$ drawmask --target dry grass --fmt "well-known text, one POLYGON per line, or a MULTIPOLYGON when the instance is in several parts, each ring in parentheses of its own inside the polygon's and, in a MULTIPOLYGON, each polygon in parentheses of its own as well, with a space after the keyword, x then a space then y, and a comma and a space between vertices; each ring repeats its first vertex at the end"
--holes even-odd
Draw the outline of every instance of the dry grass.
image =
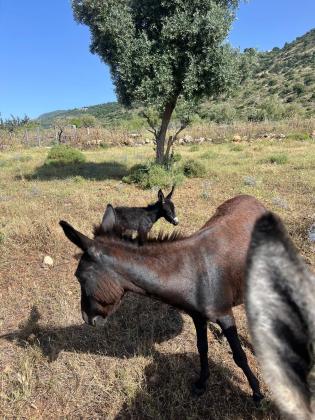
MULTIPOLYGON (((266 402, 258 411, 250 400, 250 390, 243 375, 234 363, 226 342, 221 342, 209 331, 209 359, 211 374, 207 393, 198 400, 191 395, 189 387, 199 367, 194 328, 189 317, 157 302, 135 296, 128 296, 119 310, 102 331, 82 325, 79 307, 79 288, 73 275, 77 262, 73 257, 77 251, 64 237, 58 225, 60 219, 67 220, 86 233, 91 233, 93 223, 100 221, 106 203, 142 205, 155 199, 155 192, 140 190, 120 182, 120 178, 130 166, 153 157, 151 147, 119 148, 86 153, 87 162, 80 174, 70 170, 48 173, 40 169, 47 152, 44 148, 0 154, 0 206, 0 331, 7 337, 0 339, 0 418, 43 418, 172 419, 278 419, 278 412, 269 402, 269 393, 265 386, 266 402), (40 265, 45 254, 54 257, 54 267, 46 270, 40 265)), ((207 167, 207 177, 203 179, 190 179, 177 189, 174 199, 183 231, 187 233, 195 231, 210 217, 216 207, 226 199, 240 193, 253 194, 268 207, 281 215, 301 252, 310 263, 315 264, 314 248, 307 241, 307 228, 315 220, 315 143, 290 140, 279 141, 262 140, 252 143, 243 143, 241 148, 231 144, 203 145, 191 153, 188 146, 176 148, 185 157, 200 158, 207 167), (283 153, 287 155, 287 162, 271 164, 268 157, 283 153), (256 186, 247 186, 244 177, 254 177, 256 186)), ((249 341, 244 310, 240 306, 235 312, 242 341, 254 371, 261 377, 249 341)), ((155 229, 172 229, 164 222, 159 222, 155 229)))
MULTIPOLYGON (((236 121, 229 124, 217 124, 203 120, 188 127, 182 132, 181 136, 191 136, 196 139, 201 138, 206 138, 211 139, 214 143, 221 142, 228 142, 235 136, 240 136, 248 140, 255 139, 268 135, 279 136, 283 134, 294 137, 296 134, 303 137, 311 136, 315 128, 315 117, 306 119, 298 118, 294 119, 277 121, 249 122, 236 121)), ((70 127, 66 127, 62 139, 63 143, 87 149, 95 148, 99 144, 106 146, 143 142, 146 140, 153 141, 153 136, 145 127, 135 130, 119 127, 109 128, 99 127, 74 129, 70 127)), ((38 146, 50 146, 57 141, 55 130, 51 128, 47 129, 37 128, 31 129, 18 129, 11 133, 6 130, 0 130, 0 150, 17 150, 23 148, 38 146)), ((178 128, 174 127, 169 134, 174 134, 178 128)))

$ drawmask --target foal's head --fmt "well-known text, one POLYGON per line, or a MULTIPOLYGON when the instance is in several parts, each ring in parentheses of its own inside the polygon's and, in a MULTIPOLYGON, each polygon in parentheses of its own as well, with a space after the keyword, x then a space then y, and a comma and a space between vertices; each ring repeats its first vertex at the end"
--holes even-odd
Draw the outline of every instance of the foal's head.
POLYGON ((173 186, 170 193, 165 197, 161 189, 158 192, 158 200, 157 204, 159 207, 161 217, 164 217, 166 220, 174 225, 178 225, 179 222, 177 217, 176 216, 175 207, 172 201, 171 200, 175 187, 176 186, 173 186))
POLYGON ((124 293, 124 289, 113 270, 112 265, 111 256, 102 254, 102 247, 99 241, 90 239, 81 233, 75 230, 71 225, 61 220, 60 224, 69 240, 79 247, 83 252, 82 256, 75 274, 80 283, 81 291, 81 310, 83 319, 88 325, 98 326, 104 324, 106 318, 116 310, 119 306, 124 293))

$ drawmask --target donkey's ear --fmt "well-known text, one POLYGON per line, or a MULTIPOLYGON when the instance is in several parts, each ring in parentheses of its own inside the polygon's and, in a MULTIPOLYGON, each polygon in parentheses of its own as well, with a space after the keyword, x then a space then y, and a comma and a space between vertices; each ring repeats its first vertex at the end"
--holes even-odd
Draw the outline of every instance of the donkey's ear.
POLYGON ((164 194, 163 193, 161 189, 159 189, 158 194, 158 199, 160 202, 164 202, 165 200, 164 194))
POLYGON ((78 246, 81 250, 85 251, 90 247, 92 246, 93 242, 93 240, 92 240, 78 231, 73 228, 70 224, 65 221, 60 221, 59 223, 63 230, 67 238, 73 243, 78 246))
POLYGON ((116 223, 116 216, 115 211, 112 205, 110 204, 108 204, 104 213, 101 225, 104 232, 112 231, 116 223))
POLYGON ((299 257, 293 244, 279 218, 269 213, 258 220, 255 226, 248 256, 246 294, 246 308, 250 330, 256 354, 262 369, 264 377, 272 391, 276 402, 282 411, 292 418, 309 418, 311 393, 309 375, 313 367, 314 356, 311 352, 311 345, 315 339, 315 277, 311 274, 303 260, 299 257))
POLYGON ((171 190, 169 194, 167 195, 166 199, 169 200, 171 199, 175 188, 175 185, 173 185, 171 190))

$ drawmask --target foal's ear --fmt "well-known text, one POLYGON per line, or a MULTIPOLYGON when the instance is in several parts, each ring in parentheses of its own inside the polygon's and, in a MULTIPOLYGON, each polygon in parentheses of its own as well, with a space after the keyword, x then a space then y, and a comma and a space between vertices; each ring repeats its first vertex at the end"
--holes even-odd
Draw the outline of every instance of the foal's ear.
POLYGON ((158 199, 160 202, 164 202, 165 200, 164 194, 163 193, 161 189, 159 189, 158 194, 158 199))
POLYGON ((90 247, 92 246, 93 242, 91 239, 74 229, 70 224, 65 221, 60 221, 59 223, 63 230, 67 238, 81 249, 81 250, 85 251, 90 247))
POLYGON ((175 188, 175 185, 173 185, 171 190, 169 194, 167 195, 166 199, 169 200, 171 199, 175 188))
POLYGON ((248 257, 246 297, 246 308, 250 330, 256 354, 262 369, 265 379, 272 391, 276 402, 283 412, 294 419, 306 419, 310 413, 311 393, 311 377, 314 373, 314 356, 310 346, 315 343, 315 277, 311 274, 303 260, 298 255, 295 248, 279 218, 269 213, 258 220, 254 229, 248 257))
POLYGON ((101 225, 104 232, 112 231, 116 223, 116 216, 115 211, 112 205, 110 204, 108 204, 104 213, 101 225))

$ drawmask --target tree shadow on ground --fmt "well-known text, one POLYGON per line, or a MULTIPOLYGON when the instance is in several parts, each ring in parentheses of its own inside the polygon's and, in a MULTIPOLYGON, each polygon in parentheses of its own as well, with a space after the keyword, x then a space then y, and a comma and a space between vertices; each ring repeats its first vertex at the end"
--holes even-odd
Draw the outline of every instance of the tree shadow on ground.
POLYGON ((128 419, 214 419, 218 420, 237 419, 280 419, 278 412, 268 399, 262 401, 260 409, 256 408, 252 400, 250 392, 246 393, 238 386, 242 373, 237 375, 225 367, 217 364, 209 357, 210 376, 206 392, 200 397, 195 397, 191 391, 190 384, 196 379, 199 368, 199 359, 197 354, 164 354, 153 352, 153 362, 145 368, 144 377, 140 390, 131 402, 125 403, 116 417, 115 420, 128 419), (196 378, 191 376, 195 370, 196 378))
POLYGON ((100 354, 117 358, 130 358, 136 355, 150 355, 154 345, 173 338, 181 333, 183 326, 183 320, 179 312, 173 308, 158 302, 153 302, 148 299, 129 299, 127 316, 125 311, 117 311, 108 321, 103 328, 95 328, 84 324, 61 327, 50 327, 41 326, 39 322, 41 317, 37 308, 33 307, 28 318, 17 331, 2 336, 0 337, 14 342, 18 345, 23 347, 31 345, 39 348, 49 361, 53 361, 57 359, 61 351, 77 352, 100 354))
POLYGON ((108 162, 99 162, 101 163, 89 162, 63 165, 45 164, 37 168, 34 173, 33 173, 25 177, 29 180, 42 180, 65 179, 77 176, 79 176, 85 179, 92 180, 120 179, 128 174, 128 168, 122 163, 114 161, 110 161, 108 162))

